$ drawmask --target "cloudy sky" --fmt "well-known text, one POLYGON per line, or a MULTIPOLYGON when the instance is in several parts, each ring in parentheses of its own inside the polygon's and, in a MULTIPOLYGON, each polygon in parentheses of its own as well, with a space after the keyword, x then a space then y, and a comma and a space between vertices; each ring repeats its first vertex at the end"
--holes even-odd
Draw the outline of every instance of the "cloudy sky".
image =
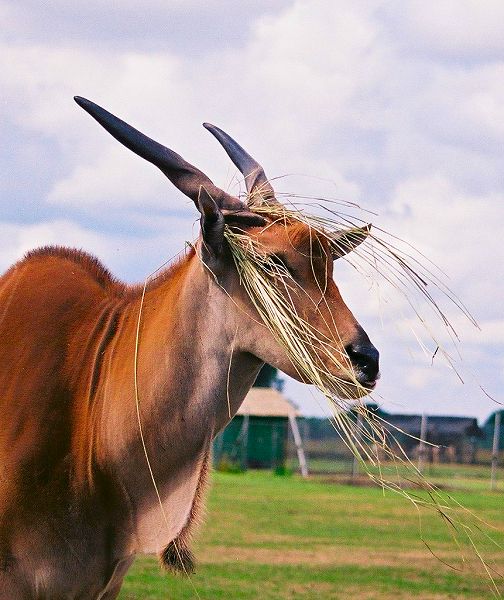
MULTIPOLYGON (((378 213, 371 221, 412 243, 445 271, 449 285, 479 321, 481 331, 469 325, 455 310, 445 306, 461 337, 460 358, 452 348, 464 385, 438 356, 432 361, 433 344, 422 353, 400 302, 341 263, 334 271, 344 297, 382 353, 382 378, 376 398, 388 411, 473 415, 483 419, 503 401, 504 365, 504 273, 501 226, 504 209, 504 34, 504 4, 499 0, 375 1, 253 0, 124 0, 119 3, 49 0, 45 2, 0 0, 0 51, 3 58, 0 76, 0 269, 4 269, 31 247, 53 243, 82 247, 98 255, 114 273, 128 281, 140 281, 196 235, 194 206, 155 169, 121 147, 72 102, 76 93, 96 101, 186 157, 221 186, 232 191, 237 172, 200 123, 210 121, 230 132, 264 165, 269 177, 280 177, 283 190, 346 199, 378 213)), ((287 381, 286 393, 308 413, 320 413, 321 408, 302 385, 287 381)))

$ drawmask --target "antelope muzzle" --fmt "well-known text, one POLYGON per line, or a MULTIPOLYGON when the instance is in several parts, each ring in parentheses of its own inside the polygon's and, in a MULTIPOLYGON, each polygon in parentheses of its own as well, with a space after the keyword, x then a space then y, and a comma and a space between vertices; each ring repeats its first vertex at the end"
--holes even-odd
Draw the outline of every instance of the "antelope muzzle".
POLYGON ((379 367, 379 352, 371 342, 363 330, 359 334, 358 340, 346 346, 345 350, 349 358, 355 373, 357 381, 364 387, 369 390, 374 389, 380 376, 379 367))

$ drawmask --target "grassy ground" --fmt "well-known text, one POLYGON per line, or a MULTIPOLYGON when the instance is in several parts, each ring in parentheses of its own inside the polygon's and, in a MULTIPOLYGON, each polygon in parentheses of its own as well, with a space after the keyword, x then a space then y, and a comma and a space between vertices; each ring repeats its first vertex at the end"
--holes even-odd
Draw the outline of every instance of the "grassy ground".
MULTIPOLYGON (((204 600, 325 598, 344 599, 410 599, 427 600, 492 598, 486 581, 472 570, 479 566, 473 561, 464 566, 446 528, 437 516, 426 512, 422 518, 422 530, 431 549, 444 560, 463 570, 458 571, 446 566, 432 555, 420 538, 418 514, 412 505, 398 497, 370 487, 354 487, 302 480, 296 477, 280 477, 264 472, 249 472, 245 474, 214 474, 207 519, 195 547, 199 565, 196 573, 190 580, 161 573, 154 557, 140 557, 127 575, 120 600, 200 598, 204 600)), ((504 545, 504 494, 470 490, 456 493, 456 499, 498 528, 492 534, 504 545)), ((500 571, 504 572, 504 551, 486 546, 487 556, 493 558, 500 571)))
MULTIPOLYGON (((470 489, 484 491, 490 489, 490 475, 491 469, 490 465, 448 464, 425 464, 424 474, 432 483, 456 489, 470 489)), ((352 458, 345 459, 313 459, 309 461, 310 470, 320 474, 339 475, 348 480, 352 470, 352 458)), ((385 462, 382 472, 392 478, 396 472, 405 473, 405 469, 401 467, 388 466, 385 462)), ((288 464, 294 471, 299 467, 297 461, 293 460, 288 464)), ((504 490, 504 485, 501 481, 500 486, 504 490)), ((377 473, 376 469, 370 471, 377 473)))
MULTIPOLYGON (((423 472, 428 481, 440 487, 455 491, 466 491, 485 492, 490 490, 490 467, 478 465, 439 464, 426 466, 423 472)), ((398 480, 397 475, 399 474, 403 477, 408 477, 408 471, 406 467, 402 466, 397 467, 385 466, 381 468, 382 475, 388 479, 398 480)), ((371 473, 378 474, 377 468, 370 468, 371 473)), ((501 481, 498 486, 500 490, 504 489, 501 481)))

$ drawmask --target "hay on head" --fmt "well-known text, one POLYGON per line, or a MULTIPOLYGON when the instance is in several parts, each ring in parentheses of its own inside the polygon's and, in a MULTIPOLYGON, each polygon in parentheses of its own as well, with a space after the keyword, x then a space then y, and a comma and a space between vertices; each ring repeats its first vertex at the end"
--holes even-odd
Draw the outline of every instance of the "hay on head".
MULTIPOLYGON (((481 555, 477 543, 478 537, 496 544, 485 532, 487 525, 450 496, 428 481, 409 459, 396 438, 397 433, 405 433, 388 423, 358 399, 370 393, 357 380, 348 357, 335 342, 316 330, 297 311, 290 292, 294 290, 302 291, 286 266, 270 257, 260 243, 245 232, 226 226, 225 235, 242 284, 263 322, 287 353, 301 379, 314 385, 327 400, 335 429, 371 479, 384 490, 390 490, 409 500, 417 510, 428 509, 435 511, 444 521, 461 552, 461 565, 467 560, 467 548, 477 557, 490 581, 494 594, 500 595, 494 580, 495 571, 481 555), (386 477, 381 467, 381 456, 396 467, 395 477, 386 477), (337 365, 344 378, 334 376, 325 364, 337 365)), ((359 242, 365 237, 370 241, 364 244, 351 244, 357 248, 347 255, 348 248, 340 247, 341 253, 356 270, 374 283, 384 283, 400 294, 410 308, 412 316, 430 338, 435 354, 441 355, 453 371, 461 378, 452 351, 443 345, 441 338, 447 338, 455 348, 459 338, 437 296, 447 300, 475 326, 476 322, 462 303, 435 272, 436 267, 412 247, 382 230, 369 227, 365 221, 339 211, 336 203, 317 199, 316 204, 323 214, 313 214, 304 210, 299 196, 287 198, 289 206, 263 198, 257 192, 247 200, 249 209, 266 217, 270 222, 288 225, 298 222, 308 226, 314 237, 325 237, 337 255, 338 239, 359 242), (442 334, 437 334, 440 325, 442 334)))

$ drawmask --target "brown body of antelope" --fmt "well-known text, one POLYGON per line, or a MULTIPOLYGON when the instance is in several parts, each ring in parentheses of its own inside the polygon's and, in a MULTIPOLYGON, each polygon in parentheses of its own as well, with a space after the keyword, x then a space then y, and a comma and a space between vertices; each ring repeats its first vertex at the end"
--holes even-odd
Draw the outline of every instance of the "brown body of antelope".
MULTIPOLYGON (((261 322, 242 286, 224 237, 224 227, 238 228, 259 239, 266 251, 279 256, 294 269, 302 293, 293 300, 309 322, 342 349, 359 383, 371 390, 378 375, 378 354, 342 299, 332 279, 332 261, 307 259, 306 246, 309 235, 302 224, 273 223, 212 184, 198 169, 91 102, 77 97, 76 101, 124 145, 159 167, 181 191, 192 199, 200 213, 201 233, 192 251, 149 284, 145 290, 120 283, 94 258, 81 252, 52 246, 31 252, 1 277, 0 289, 0 600, 43 599, 115 599, 127 569, 138 552, 159 552, 163 565, 186 573, 194 568, 188 540, 202 506, 212 439, 231 417, 236 411, 265 361, 297 378, 287 354, 261 322), (156 491, 146 460, 147 454, 157 487, 156 491), (319 277, 325 280, 321 305, 319 277)), ((267 201, 276 202, 263 170, 229 135, 207 124, 244 175, 249 194, 261 193, 267 201)), ((340 366, 328 365, 337 374, 340 366)))

